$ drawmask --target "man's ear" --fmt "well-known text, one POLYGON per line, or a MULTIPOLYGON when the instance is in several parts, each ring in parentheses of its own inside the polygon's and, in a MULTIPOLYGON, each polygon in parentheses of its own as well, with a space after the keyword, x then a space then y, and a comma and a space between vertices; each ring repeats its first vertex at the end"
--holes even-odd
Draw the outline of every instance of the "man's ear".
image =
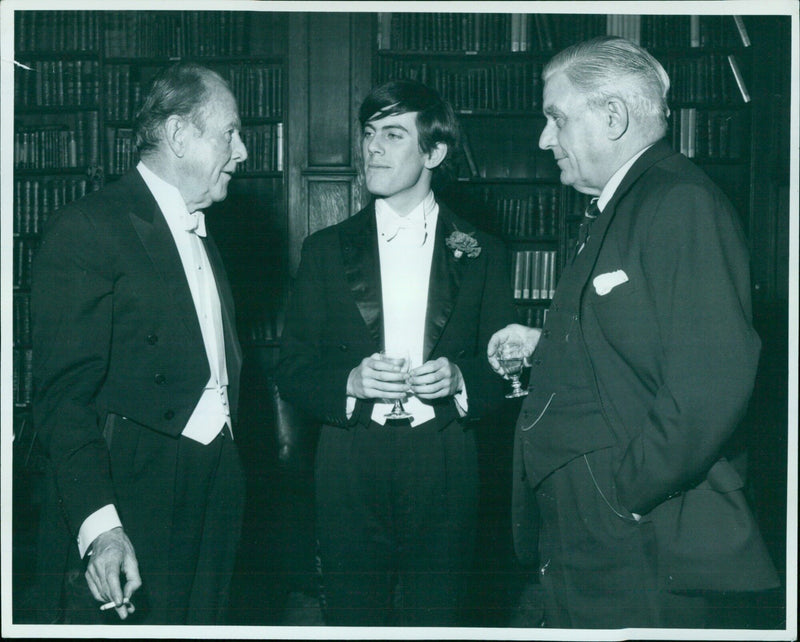
POLYGON ((439 166, 443 162, 447 155, 448 151, 448 146, 445 142, 440 142, 428 153, 424 164, 427 169, 432 170, 439 166))
POLYGON ((186 146, 186 138, 189 134, 188 129, 188 123, 181 117, 177 115, 170 115, 164 123, 165 137, 166 142, 174 154, 178 157, 184 157, 186 146))
POLYGON ((608 129, 608 135, 610 140, 617 140, 623 136, 629 127, 629 113, 627 105, 621 97, 613 96, 606 101, 605 108, 605 116, 608 129))

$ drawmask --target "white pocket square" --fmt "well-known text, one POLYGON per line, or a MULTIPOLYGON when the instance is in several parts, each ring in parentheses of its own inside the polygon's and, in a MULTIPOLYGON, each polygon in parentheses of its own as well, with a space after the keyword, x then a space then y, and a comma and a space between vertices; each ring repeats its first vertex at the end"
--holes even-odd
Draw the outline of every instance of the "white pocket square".
POLYGON ((612 289, 628 281, 629 280, 627 274, 622 270, 617 270, 612 272, 601 274, 595 277, 592 282, 597 294, 601 296, 607 295, 612 289))

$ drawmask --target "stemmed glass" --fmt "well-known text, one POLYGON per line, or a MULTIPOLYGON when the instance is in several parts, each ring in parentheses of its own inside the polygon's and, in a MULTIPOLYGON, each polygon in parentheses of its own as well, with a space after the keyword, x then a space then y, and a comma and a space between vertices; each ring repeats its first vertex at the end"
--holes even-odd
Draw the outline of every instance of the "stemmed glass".
MULTIPOLYGON (((407 352, 403 353, 394 353, 388 354, 384 351, 382 354, 384 360, 401 367, 401 372, 407 376, 410 370, 410 358, 407 352)), ((404 419, 413 420, 413 415, 405 410, 401 398, 393 399, 393 405, 392 410, 384 415, 387 419, 394 420, 404 419)))
POLYGON ((528 395, 528 391, 523 389, 519 378, 524 366, 524 356, 523 343, 520 341, 511 339, 500 345, 497 356, 498 362, 506 375, 510 378, 512 385, 512 390, 504 396, 509 399, 528 395))

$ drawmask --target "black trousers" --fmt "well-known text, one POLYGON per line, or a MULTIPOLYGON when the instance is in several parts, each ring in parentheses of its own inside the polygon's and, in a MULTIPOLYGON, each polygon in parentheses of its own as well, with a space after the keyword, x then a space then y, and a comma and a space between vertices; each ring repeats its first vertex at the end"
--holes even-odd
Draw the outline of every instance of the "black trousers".
MULTIPOLYGON (((204 625, 225 623, 231 580, 241 534, 244 494, 243 476, 238 450, 225 431, 207 446, 186 438, 172 439, 142 429, 129 467, 115 458, 112 445, 112 464, 117 463, 114 474, 118 489, 120 518, 137 554, 143 586, 131 597, 137 611, 125 621, 131 624, 191 624, 204 625), (167 479, 149 473, 155 470, 167 470, 171 464, 172 472, 167 479), (172 484, 158 491, 158 482, 172 484)), ((100 613, 98 604, 90 595, 83 572, 67 573, 65 597, 65 623, 118 623, 119 619, 113 610, 100 613)), ((121 442, 129 436, 117 432, 113 438, 121 442)))
POLYGON ((334 625, 409 626, 443 626, 459 624, 459 614, 474 553, 477 497, 477 458, 474 433, 455 422, 441 429, 435 420, 416 427, 404 424, 358 426, 348 429, 326 426, 322 429, 315 468, 318 546, 323 588, 322 595, 326 623, 334 625))

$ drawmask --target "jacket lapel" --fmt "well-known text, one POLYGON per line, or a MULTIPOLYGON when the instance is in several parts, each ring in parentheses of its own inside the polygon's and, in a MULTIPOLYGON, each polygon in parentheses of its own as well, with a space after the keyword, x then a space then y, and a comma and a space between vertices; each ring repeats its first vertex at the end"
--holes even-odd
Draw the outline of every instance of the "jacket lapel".
POLYGON ((169 227, 154 198, 137 171, 133 170, 131 174, 120 180, 131 179, 131 199, 128 206, 128 216, 155 270, 162 279, 164 287, 177 315, 191 333, 195 334, 198 341, 202 342, 202 335, 190 289, 180 257, 169 227))
POLYGON ((475 231, 465 222, 458 220, 458 227, 454 222, 455 216, 440 203, 430 275, 423 355, 424 361, 429 359, 453 311, 461 283, 463 267, 468 259, 456 259, 452 251, 446 247, 446 236, 457 229, 466 233, 475 231))
POLYGON ((581 262, 583 266, 589 270, 585 275, 588 280, 600 252, 606 232, 616 212, 616 207, 621 199, 641 176, 647 170, 654 164, 675 153, 667 142, 662 139, 649 148, 632 166, 627 173, 602 212, 592 226, 592 236, 598 241, 587 245, 584 251, 578 256, 586 255, 581 262))
POLYGON ((238 390, 238 373, 241 367, 242 359, 242 351, 236 327, 234 301, 230 286, 221 256, 217 247, 212 238, 208 235, 203 241, 215 279, 220 302, 226 357, 226 365, 229 377, 229 385, 233 388, 234 376, 236 376, 236 386, 238 390))
POLYGON ((382 297, 381 293, 380 264, 378 250, 374 202, 340 226, 340 241, 345 278, 361 315, 369 331, 377 346, 383 348, 382 297))

